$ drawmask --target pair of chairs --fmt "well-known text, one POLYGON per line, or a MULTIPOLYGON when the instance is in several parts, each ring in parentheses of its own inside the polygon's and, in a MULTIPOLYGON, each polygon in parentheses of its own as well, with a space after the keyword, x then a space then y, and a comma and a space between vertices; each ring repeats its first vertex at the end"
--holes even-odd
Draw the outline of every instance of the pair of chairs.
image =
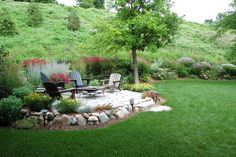
MULTIPOLYGON (((62 97, 60 93, 71 92, 71 98, 75 98, 75 94, 77 91, 81 91, 86 87, 89 85, 90 79, 86 79, 81 77, 80 73, 76 71, 74 71, 70 73, 71 81, 75 82, 74 83, 75 88, 65 89, 64 90, 65 85, 64 82, 59 82, 56 84, 55 84, 49 80, 49 79, 46 75, 41 72, 40 75, 43 82, 44 88, 45 86, 46 91, 49 95, 50 96, 54 98, 58 98, 62 97), (82 83, 85 79, 87 82, 87 84, 86 85, 82 83)), ((112 74, 111 74, 109 79, 101 80, 101 86, 104 90, 107 89, 111 89, 111 90, 113 93, 115 89, 121 90, 120 87, 120 83, 121 75, 116 73, 112 74)))

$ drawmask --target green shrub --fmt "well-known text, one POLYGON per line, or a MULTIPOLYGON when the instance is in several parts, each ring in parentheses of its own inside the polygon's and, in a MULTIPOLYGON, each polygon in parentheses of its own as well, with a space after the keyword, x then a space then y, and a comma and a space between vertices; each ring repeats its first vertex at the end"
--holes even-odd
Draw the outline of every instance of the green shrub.
POLYGON ((229 51, 227 52, 225 56, 232 64, 236 64, 236 43, 234 43, 231 47, 229 51))
POLYGON ((68 16, 68 26, 67 24, 68 29, 74 31, 79 30, 80 26, 80 20, 77 14, 75 13, 77 12, 71 12, 68 16))
POLYGON ((35 129, 39 127, 38 121, 39 123, 38 119, 30 117, 29 118, 25 118, 20 120, 17 120, 13 125, 15 128, 20 129, 24 129, 26 130, 31 129, 35 129))
POLYGON ((227 72, 225 73, 232 76, 236 76, 236 65, 230 64, 224 64, 222 65, 223 69, 227 72))
POLYGON ((99 80, 95 79, 96 80, 92 80, 90 83, 90 86, 99 86, 100 84, 99 80))
POLYGON ((176 68, 176 72, 179 77, 184 78, 189 76, 191 70, 192 69, 188 67, 181 64, 179 64, 176 68))
POLYGON ((196 63, 192 65, 192 70, 190 71, 194 74, 198 75, 198 76, 204 72, 205 72, 211 69, 212 68, 211 64, 210 64, 206 62, 198 62, 200 63, 196 63))
POLYGON ((25 96, 31 93, 32 93, 32 89, 28 88, 30 87, 22 86, 24 87, 14 88, 13 90, 13 94, 12 95, 23 100, 25 96))
POLYGON ((38 111, 38 112, 42 110, 43 109, 49 109, 51 108, 51 104, 53 101, 54 100, 50 97, 46 95, 38 93, 30 93, 30 94, 24 97, 24 102, 25 106, 29 107, 32 111, 38 111))
POLYGON ((154 90, 154 86, 150 84, 145 83, 141 83, 139 84, 126 84, 122 85, 122 88, 126 90, 136 91, 137 92, 141 92, 145 91, 154 90))
POLYGON ((177 78, 178 77, 176 73, 173 71, 169 71, 169 69, 161 69, 161 68, 155 73, 153 73, 153 78, 159 80, 173 80, 177 78))
POLYGON ((93 2, 93 0, 77 0, 80 2, 79 6, 83 8, 87 8, 85 9, 89 8, 94 7, 93 2))
POLYGON ((30 3, 27 10, 28 14, 27 25, 33 27, 37 27, 41 25, 43 21, 43 17, 40 9, 38 4, 34 3, 30 3))
POLYGON ((16 63, 11 56, 7 55, 9 56, 4 57, 4 60, 1 62, 0 67, 0 99, 4 97, 6 97, 12 94, 13 89, 19 87, 23 86, 25 83, 23 76, 21 72, 22 71, 22 67, 21 64, 16 63))
POLYGON ((60 113, 71 113, 76 112, 77 107, 81 106, 80 105, 80 103, 75 100, 71 99, 62 99, 60 103, 58 104, 57 108, 60 113))
POLYGON ((103 0, 94 0, 93 3, 94 7, 98 9, 103 9, 104 7, 104 5, 105 1, 103 0))
POLYGON ((0 37, 1 35, 4 36, 17 34, 17 30, 16 25, 14 21, 11 17, 10 14, 6 8, 0 8, 0 37))
POLYGON ((175 70, 178 63, 175 61, 174 61, 167 60, 163 61, 161 66, 159 67, 162 68, 167 68, 173 70, 175 70))
POLYGON ((22 100, 17 98, 13 96, 9 96, 11 97, 4 98, 0 100, 0 125, 2 126, 6 126, 11 124, 20 118, 21 118, 21 114, 22 100))

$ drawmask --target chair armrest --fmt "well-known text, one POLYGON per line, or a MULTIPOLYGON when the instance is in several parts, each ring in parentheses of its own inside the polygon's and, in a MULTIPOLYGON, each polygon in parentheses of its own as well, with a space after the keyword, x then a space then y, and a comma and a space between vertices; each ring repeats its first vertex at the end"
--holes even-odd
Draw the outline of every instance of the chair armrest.
POLYGON ((71 88, 67 89, 59 90, 60 93, 69 92, 77 90, 74 88, 71 88))
POLYGON ((86 84, 89 85, 90 84, 90 80, 92 79, 88 78, 82 78, 82 81, 86 80, 87 81, 86 84))
POLYGON ((104 80, 100 80, 100 84, 102 85, 106 85, 104 84, 110 80, 108 79, 102 79, 104 80))

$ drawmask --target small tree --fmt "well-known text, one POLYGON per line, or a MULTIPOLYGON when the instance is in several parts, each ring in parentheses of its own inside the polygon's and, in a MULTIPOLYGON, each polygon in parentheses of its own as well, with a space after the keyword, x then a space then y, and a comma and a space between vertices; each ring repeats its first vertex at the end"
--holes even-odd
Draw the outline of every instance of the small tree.
POLYGON ((0 8, 0 35, 4 36, 17 34, 16 24, 15 23, 12 19, 10 15, 10 14, 6 8, 0 8))
POLYGON ((31 3, 28 7, 28 11, 27 9, 28 14, 28 18, 27 25, 33 27, 37 27, 41 25, 43 21, 43 17, 40 9, 38 4, 34 3, 31 3))
POLYGON ((108 22, 105 22, 99 25, 97 29, 99 33, 95 34, 95 39, 99 39, 99 45, 97 45, 97 50, 102 46, 111 48, 109 50, 116 50, 120 48, 125 48, 132 51, 131 52, 133 63, 134 75, 135 83, 139 83, 138 65, 137 56, 137 51, 144 51, 147 46, 153 45, 159 48, 172 41, 174 35, 178 27, 180 21, 176 14, 170 11, 171 4, 169 0, 157 0, 153 1, 139 0, 131 0, 133 1, 125 0, 118 0, 117 3, 118 12, 115 18, 114 18, 108 22))
POLYGON ((68 16, 68 26, 67 24, 68 29, 69 29, 73 31, 75 31, 79 29, 80 27, 80 20, 77 14, 75 13, 77 12, 71 12, 68 16))
POLYGON ((104 0, 94 0, 93 3, 94 7, 98 9, 103 9, 104 7, 104 0))

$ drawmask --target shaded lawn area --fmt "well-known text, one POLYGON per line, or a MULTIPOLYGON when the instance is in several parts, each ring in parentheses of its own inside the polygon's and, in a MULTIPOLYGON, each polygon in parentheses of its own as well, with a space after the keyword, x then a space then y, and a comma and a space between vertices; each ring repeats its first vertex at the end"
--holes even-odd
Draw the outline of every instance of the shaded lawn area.
POLYGON ((177 156, 189 156, 193 157, 206 156, 222 157, 227 156, 231 157, 236 156, 236 81, 165 81, 157 84, 157 89, 164 97, 168 99, 167 105, 171 106, 173 110, 169 112, 157 113, 141 113, 123 122, 102 129, 77 131, 20 131, 12 129, 0 129, 0 157, 25 156, 69 156, 137 156, 166 156, 170 157, 177 156))

